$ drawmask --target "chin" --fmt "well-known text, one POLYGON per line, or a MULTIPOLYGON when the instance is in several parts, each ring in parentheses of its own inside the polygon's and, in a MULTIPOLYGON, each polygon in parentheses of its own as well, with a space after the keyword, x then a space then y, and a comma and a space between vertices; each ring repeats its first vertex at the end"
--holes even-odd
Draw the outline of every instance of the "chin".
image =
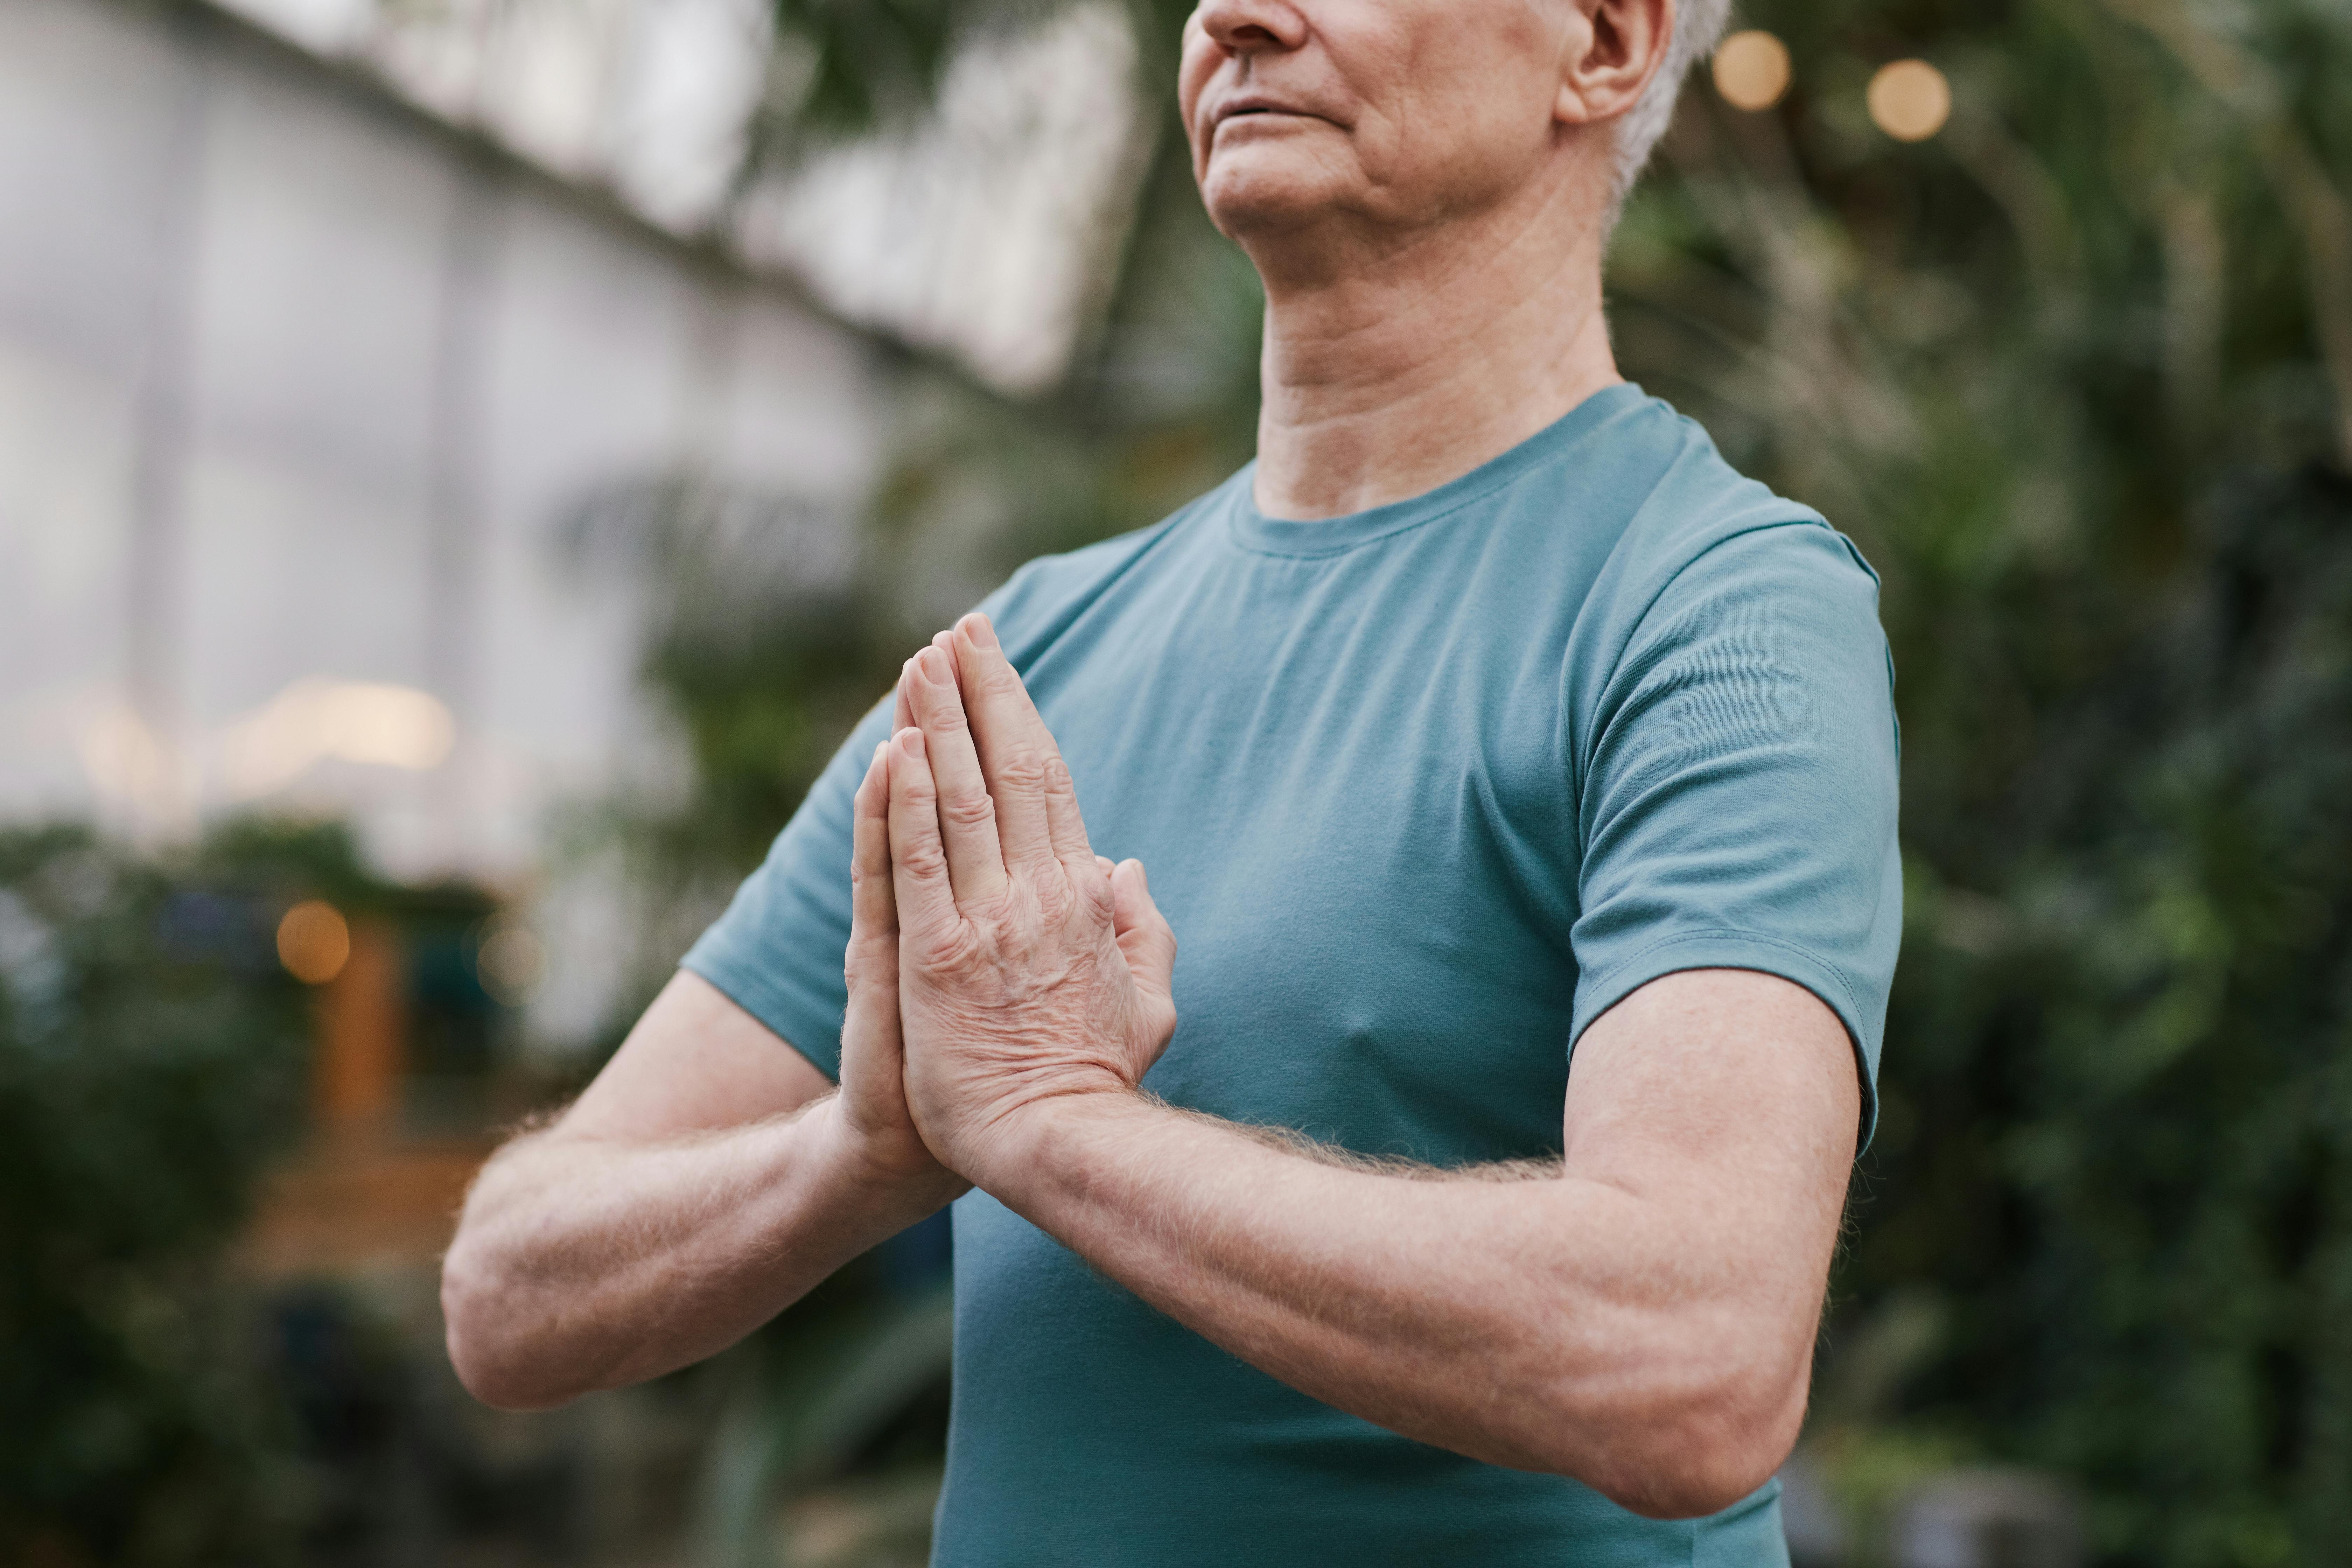
POLYGON ((1325 169, 1298 165, 1302 161, 1255 158, 1233 160, 1221 157, 1202 184, 1202 201, 1218 229, 1236 240, 1254 233, 1279 232, 1309 224, 1333 208, 1338 195, 1325 169))

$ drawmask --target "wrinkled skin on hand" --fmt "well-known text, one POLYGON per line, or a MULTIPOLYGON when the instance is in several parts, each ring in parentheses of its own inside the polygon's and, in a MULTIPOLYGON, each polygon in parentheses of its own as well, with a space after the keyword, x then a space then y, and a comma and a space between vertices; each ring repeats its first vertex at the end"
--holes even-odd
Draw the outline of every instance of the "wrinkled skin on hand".
POLYGON ((909 661, 899 686, 902 726, 888 744, 888 838, 898 918, 898 1000, 907 1102, 923 1142, 943 1165, 985 1186, 989 1169, 1016 1145, 1024 1120, 1061 1096, 1132 1092, 1168 1043, 1177 1021, 1170 987, 1176 941, 1151 899, 1140 862, 1114 865, 1091 850, 1066 764, 985 618, 971 615, 909 661))
POLYGON ((940 1164, 919 1135, 907 1100, 898 1000, 898 936, 889 851, 889 746, 878 744, 855 798, 851 932, 844 961, 847 999, 842 1037, 838 1113, 856 1158, 869 1180, 887 1184, 935 1184, 944 1203, 969 1186, 940 1164))

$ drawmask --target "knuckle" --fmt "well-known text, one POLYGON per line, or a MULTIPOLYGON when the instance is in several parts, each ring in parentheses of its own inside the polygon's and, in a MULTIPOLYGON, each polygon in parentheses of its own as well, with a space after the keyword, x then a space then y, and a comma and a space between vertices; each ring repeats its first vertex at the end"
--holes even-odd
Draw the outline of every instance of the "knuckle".
POLYGON ((979 965, 982 956, 979 947, 969 927, 958 924, 935 930, 926 934, 919 950, 919 967, 930 973, 952 979, 971 973, 979 965))
POLYGON ((880 933, 865 933, 853 938, 847 946, 845 957, 845 975, 854 986, 863 978, 878 977, 887 973, 895 963, 897 942, 894 935, 880 933))
POLYGON ((943 849, 935 837, 924 836, 900 847, 898 853, 898 863, 912 876, 924 880, 945 874, 946 863, 943 849))
POLYGON ((942 822, 961 827, 975 827, 994 822, 993 802, 986 795, 959 795, 942 797, 939 808, 942 822))
POLYGON ((1008 888, 1002 891, 968 901, 965 907, 969 917, 976 925, 1003 934, 1020 926, 1020 911, 1016 889, 1008 888))
POLYGON ((1049 927, 1057 924, 1081 900, 1090 897, 1090 889, 1074 887, 1066 877, 1049 874, 1038 879, 1034 894, 1041 923, 1049 927))
POLYGON ((1051 784, 1050 770, 1045 759, 1033 751, 1025 748, 1011 748, 998 761, 995 770, 996 782, 1004 786, 1026 794, 1040 793, 1051 784))

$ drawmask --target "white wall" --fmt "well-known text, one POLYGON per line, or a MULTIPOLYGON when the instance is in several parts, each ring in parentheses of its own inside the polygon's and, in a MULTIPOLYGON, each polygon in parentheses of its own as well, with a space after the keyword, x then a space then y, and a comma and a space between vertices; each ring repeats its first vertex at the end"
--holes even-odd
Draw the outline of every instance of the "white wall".
POLYGON ((761 488, 851 507, 876 468, 884 412, 877 368, 862 341, 780 295, 717 276, 702 260, 467 147, 299 59, 202 20, 175 23, 104 0, 0 0, 0 819, 84 814, 147 834, 184 833, 207 815, 252 805, 349 813, 383 864, 409 876, 447 868, 519 884, 531 877, 549 807, 674 765, 634 686, 637 611, 626 584, 584 581, 556 548, 565 510, 600 487, 688 464, 761 488), (424 770, 325 759, 257 801, 242 798, 226 747, 274 698, 305 679, 424 689, 455 711, 458 741, 448 763, 424 770), (140 500, 142 454, 160 500, 140 500))

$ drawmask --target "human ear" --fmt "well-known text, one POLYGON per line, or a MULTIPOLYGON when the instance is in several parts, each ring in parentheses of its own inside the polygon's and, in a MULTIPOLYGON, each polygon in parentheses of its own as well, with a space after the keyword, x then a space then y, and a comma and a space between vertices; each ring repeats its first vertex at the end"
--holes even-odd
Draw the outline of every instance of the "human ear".
POLYGON ((1573 0, 1570 29, 1561 58, 1561 77, 1553 118, 1562 124, 1589 125, 1622 115, 1635 104, 1664 60, 1675 25, 1675 0, 1573 0))

